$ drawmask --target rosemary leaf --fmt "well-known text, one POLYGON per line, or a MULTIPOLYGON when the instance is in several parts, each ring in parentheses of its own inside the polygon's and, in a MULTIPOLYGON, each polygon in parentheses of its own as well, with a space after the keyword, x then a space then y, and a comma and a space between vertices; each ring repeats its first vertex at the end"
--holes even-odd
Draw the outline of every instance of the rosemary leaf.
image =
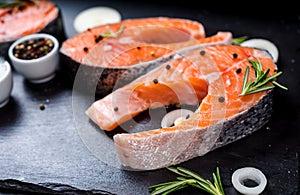
POLYGON ((218 180, 214 172, 213 175, 214 187, 215 185, 218 190, 219 188, 218 187, 219 185, 218 180))
POLYGON ((255 80, 254 85, 256 85, 261 82, 262 82, 267 79, 267 76, 270 71, 270 69, 268 69, 255 80))
POLYGON ((223 194, 226 194, 224 193, 224 189, 223 189, 220 175, 219 167, 216 168, 216 173, 217 177, 218 187, 223 194))
POLYGON ((36 4, 38 3, 37 0, 18 0, 18 1, 2 2, 0 2, 0 8, 15 8, 19 6, 21 6, 27 3, 28 2, 30 2, 36 4))
POLYGON ((216 194, 214 189, 213 185, 208 184, 204 184, 198 181, 197 183, 200 189, 201 189, 212 195, 217 195, 219 194, 216 194))
POLYGON ((255 84, 254 81, 253 82, 251 78, 247 83, 247 87, 246 85, 247 90, 248 90, 254 87, 255 84))
POLYGON ((281 88, 281 89, 288 90, 288 88, 280 84, 275 81, 272 81, 273 84, 281 88))
POLYGON ((0 8, 7 8, 14 7, 19 5, 19 2, 0 2, 0 8))
POLYGON ((204 183, 207 183, 207 180, 204 180, 201 176, 196 173, 192 171, 182 167, 178 167, 177 169, 182 172, 188 175, 193 178, 195 178, 195 179, 200 181, 204 183))
POLYGON ((197 188, 201 190, 206 191, 205 187, 204 189, 203 186, 200 184, 199 184, 198 180, 196 184, 190 184, 191 186, 197 188))
POLYGON ((248 65, 245 72, 245 74, 243 84, 243 89, 246 88, 247 83, 249 75, 249 74, 250 69, 248 65))
POLYGON ((248 95, 260 92, 271 89, 272 89, 276 86, 271 85, 273 86, 264 86, 257 89, 247 91, 245 95, 248 95))
POLYGON ((213 175, 214 184, 216 191, 215 189, 217 195, 218 194, 224 194, 223 190, 224 189, 220 188, 218 180, 216 175, 215 174, 214 172, 213 175))
POLYGON ((177 187, 169 190, 163 193, 162 195, 166 195, 171 193, 175 191, 177 191, 181 189, 188 187, 186 186, 177 186, 177 187))
POLYGON ((157 189, 150 194, 152 195, 158 195, 169 191, 173 189, 173 188, 177 188, 179 186, 185 186, 187 181, 185 180, 186 181, 182 181, 174 182, 174 183, 170 185, 168 184, 169 182, 165 185, 157 189))
POLYGON ((260 77, 260 76, 262 73, 262 66, 259 60, 255 57, 253 57, 257 60, 256 61, 249 59, 248 58, 248 62, 250 62, 255 71, 255 77, 260 77))
POLYGON ((168 182, 148 187, 149 191, 152 195, 166 195, 172 192, 188 187, 193 187, 204 191, 212 195, 223 195, 226 193, 224 193, 221 181, 220 173, 218 167, 216 173, 217 174, 213 173, 214 182, 212 183, 211 181, 203 179, 201 176, 194 172, 188 169, 181 167, 173 168, 175 167, 168 167, 167 169, 179 175, 180 175, 177 179, 176 181, 168 182))
POLYGON ((281 85, 275 81, 276 78, 282 74, 282 72, 279 72, 275 74, 268 77, 268 75, 270 71, 270 69, 268 69, 264 71, 262 69, 262 65, 259 59, 255 57, 252 57, 256 60, 248 59, 248 61, 252 66, 253 70, 254 68, 255 78, 253 82, 252 79, 249 79, 249 75, 250 69, 248 65, 246 68, 245 74, 243 79, 242 92, 238 96, 242 96, 251 94, 271 89, 277 86, 283 89, 287 90, 287 87, 281 85))
POLYGON ((101 37, 110 38, 115 38, 119 36, 123 31, 124 29, 124 25, 121 25, 118 31, 115 33, 111 31, 102 33, 100 35, 101 37))
POLYGON ((270 80, 272 80, 279 76, 284 72, 281 71, 273 75, 268 78, 270 80))
POLYGON ((148 187, 149 190, 152 190, 157 189, 161 187, 163 187, 167 185, 171 185, 177 183, 177 181, 171 181, 173 182, 168 182, 155 185, 148 187))
POLYGON ((240 45, 242 43, 249 38, 247 37, 249 36, 241 36, 243 37, 233 38, 232 40, 232 44, 236 45, 240 45))
POLYGON ((279 72, 267 78, 263 81, 257 84, 257 87, 259 87, 263 86, 272 81, 277 77, 281 75, 282 73, 283 72, 279 72))
POLYGON ((177 177, 177 181, 178 180, 182 181, 188 179, 184 177, 177 177))
POLYGON ((175 173, 184 177, 189 177, 189 175, 183 173, 178 170, 178 168, 171 167, 167 167, 167 169, 175 173))

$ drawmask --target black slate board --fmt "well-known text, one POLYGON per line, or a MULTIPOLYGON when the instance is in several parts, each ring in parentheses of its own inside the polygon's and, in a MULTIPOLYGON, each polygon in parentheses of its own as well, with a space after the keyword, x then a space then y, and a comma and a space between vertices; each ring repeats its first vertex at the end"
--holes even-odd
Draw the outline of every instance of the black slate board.
MULTIPOLYGON (((248 166, 256 167, 263 171, 267 177, 268 183, 267 187, 263 194, 299 194, 299 156, 300 96, 300 14, 296 12, 291 12, 283 16, 278 12, 279 8, 273 8, 274 12, 270 15, 263 12, 263 8, 257 8, 255 16, 249 9, 244 12, 240 9, 215 9, 212 3, 206 3, 202 6, 196 6, 189 0, 183 5, 177 3, 172 4, 156 1, 147 2, 131 1, 110 1, 54 1, 61 7, 66 33, 68 37, 72 36, 76 33, 72 26, 73 20, 78 12, 86 8, 97 5, 114 7, 120 11, 123 18, 147 17, 152 16, 164 16, 188 18, 202 22, 208 35, 214 34, 218 31, 231 31, 235 37, 246 35, 250 37, 258 37, 270 39, 277 45, 280 51, 278 66, 284 73, 278 81, 290 88, 287 92, 276 88, 274 96, 274 107, 271 121, 259 131, 248 137, 211 152, 204 156, 193 159, 180 165, 196 171, 206 178, 211 178, 211 174, 219 165, 226 193, 231 195, 238 194, 233 188, 231 181, 231 174, 238 168, 248 166)), ((48 83, 40 85, 32 85, 14 71, 14 88, 9 104, 0 110, 0 193, 7 194, 23 194, 26 190, 30 195, 34 192, 57 194, 71 193, 76 194, 148 194, 147 187, 159 183, 175 179, 175 175, 164 169, 144 172, 131 172, 113 167, 96 158, 80 137, 76 126, 78 113, 74 112, 72 100, 85 101, 84 95, 73 100, 72 86, 66 83, 63 73, 59 72, 54 80, 48 83), (45 111, 39 108, 40 103, 45 104, 45 111)), ((186 189, 175 194, 202 194, 193 189, 186 189)))

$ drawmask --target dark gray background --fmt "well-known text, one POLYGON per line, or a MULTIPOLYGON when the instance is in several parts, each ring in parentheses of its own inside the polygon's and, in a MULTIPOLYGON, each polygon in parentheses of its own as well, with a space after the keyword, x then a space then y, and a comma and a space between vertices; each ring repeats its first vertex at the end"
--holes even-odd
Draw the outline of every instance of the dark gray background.
MULTIPOLYGON (((284 73, 278 81, 288 87, 288 91, 276 89, 274 95, 274 110, 271 121, 264 127, 252 135, 241 140, 211 152, 205 156, 196 158, 180 165, 195 171, 209 179, 216 166, 220 167, 221 175, 227 194, 238 194, 234 190, 230 181, 231 175, 237 168, 248 166, 256 167, 263 171, 267 177, 268 184, 264 194, 297 194, 299 187, 299 147, 300 95, 299 91, 300 79, 300 13, 293 10, 294 6, 290 4, 284 4, 280 7, 272 8, 257 6, 258 1, 251 4, 247 2, 239 2, 239 4, 226 4, 227 8, 223 10, 224 1, 218 9, 214 3, 205 2, 196 6, 193 2, 188 0, 180 3, 171 3, 156 1, 105 1, 55 1, 61 9, 66 33, 69 38, 76 34, 72 24, 75 17, 80 11, 93 6, 110 6, 120 11, 123 19, 140 17, 163 16, 187 18, 197 20, 205 26, 207 36, 212 35, 219 31, 231 31, 235 37, 246 35, 250 37, 271 39, 278 46, 280 53, 278 66, 284 73), (287 15, 280 12, 289 7, 287 15)), ((120 170, 104 163, 97 159, 88 149, 80 138, 76 129, 72 104, 72 86, 65 83, 64 74, 59 72, 56 78, 47 84, 37 85, 30 84, 14 71, 14 86, 11 99, 8 105, 0 110, 0 193, 14 193, 18 191, 8 191, 4 184, 10 179, 36 184, 55 183, 70 185, 78 189, 89 190, 98 189, 121 195, 134 194, 148 194, 147 187, 159 183, 175 179, 175 175, 163 169, 154 171, 140 172, 132 172, 120 170), (42 112, 39 108, 39 103, 44 103, 46 107, 42 112)), ((199 194, 199 190, 183 190, 177 194, 199 194)))

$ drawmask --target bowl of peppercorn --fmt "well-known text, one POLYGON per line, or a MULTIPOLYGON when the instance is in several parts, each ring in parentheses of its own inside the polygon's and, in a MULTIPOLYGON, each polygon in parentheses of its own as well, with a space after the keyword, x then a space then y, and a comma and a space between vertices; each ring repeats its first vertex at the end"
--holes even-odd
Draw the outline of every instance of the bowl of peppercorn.
POLYGON ((49 81, 55 77, 55 76, 59 61, 59 56, 58 52, 59 44, 58 40, 53 36, 49 34, 39 33, 28 35, 19 39, 12 43, 8 51, 8 54, 11 61, 13 67, 18 73, 22 75, 29 81, 33 83, 43 83, 49 81))

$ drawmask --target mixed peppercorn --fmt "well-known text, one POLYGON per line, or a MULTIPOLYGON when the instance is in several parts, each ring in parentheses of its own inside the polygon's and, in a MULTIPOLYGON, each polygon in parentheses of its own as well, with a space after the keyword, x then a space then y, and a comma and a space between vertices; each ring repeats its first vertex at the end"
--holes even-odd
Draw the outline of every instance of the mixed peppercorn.
POLYGON ((54 45, 53 41, 48 38, 37 38, 39 39, 34 39, 25 41, 15 46, 15 47, 13 50, 13 54, 16 58, 30 60, 32 59, 36 59, 46 55, 51 52, 54 47, 54 45))

